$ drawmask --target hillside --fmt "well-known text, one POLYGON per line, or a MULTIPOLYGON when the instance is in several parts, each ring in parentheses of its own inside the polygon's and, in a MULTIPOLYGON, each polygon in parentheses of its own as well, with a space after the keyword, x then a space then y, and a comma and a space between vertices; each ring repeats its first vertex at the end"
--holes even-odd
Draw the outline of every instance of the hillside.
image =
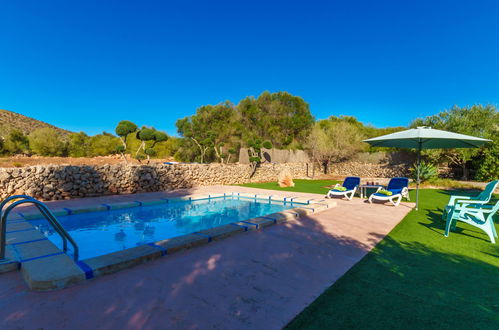
POLYGON ((12 129, 18 129, 22 131, 27 134, 39 128, 49 127, 57 130, 64 135, 71 133, 71 132, 57 127, 35 119, 10 111, 0 109, 0 137, 6 137, 12 129))

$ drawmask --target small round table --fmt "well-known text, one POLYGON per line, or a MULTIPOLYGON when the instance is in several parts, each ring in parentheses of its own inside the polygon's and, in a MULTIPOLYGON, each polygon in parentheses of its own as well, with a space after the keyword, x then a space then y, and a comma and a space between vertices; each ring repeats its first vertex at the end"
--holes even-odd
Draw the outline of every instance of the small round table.
POLYGON ((367 198, 367 189, 377 189, 380 187, 385 187, 382 185, 372 185, 364 184, 359 186, 360 196, 362 198, 367 198))

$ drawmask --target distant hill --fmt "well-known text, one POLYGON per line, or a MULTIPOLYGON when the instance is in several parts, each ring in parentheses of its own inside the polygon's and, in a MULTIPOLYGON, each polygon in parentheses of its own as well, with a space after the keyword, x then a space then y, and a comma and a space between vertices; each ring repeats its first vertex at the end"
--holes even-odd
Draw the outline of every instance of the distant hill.
POLYGON ((9 132, 14 129, 22 130, 26 134, 28 134, 35 130, 39 128, 43 128, 48 127, 58 130, 61 134, 66 135, 70 134, 71 132, 32 118, 11 111, 5 110, 0 109, 0 137, 4 137, 8 136, 9 132))

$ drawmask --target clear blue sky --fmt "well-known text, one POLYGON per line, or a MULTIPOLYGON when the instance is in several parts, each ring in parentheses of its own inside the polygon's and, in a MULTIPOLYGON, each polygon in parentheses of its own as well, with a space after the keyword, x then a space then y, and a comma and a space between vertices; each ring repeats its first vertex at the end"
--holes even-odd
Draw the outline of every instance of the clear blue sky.
POLYGON ((193 114, 198 106, 230 100, 235 103, 245 96, 258 95, 263 91, 285 91, 304 97, 316 118, 325 118, 331 115, 353 115, 363 122, 382 127, 408 124, 413 117, 432 114, 456 104, 499 103, 499 1, 232 1, 101 1, 87 0, 37 1, 2 1, 0 5, 0 108, 22 113, 67 129, 95 134, 104 130, 113 131, 118 120, 129 119, 140 125, 147 124, 174 134, 176 119, 193 114))

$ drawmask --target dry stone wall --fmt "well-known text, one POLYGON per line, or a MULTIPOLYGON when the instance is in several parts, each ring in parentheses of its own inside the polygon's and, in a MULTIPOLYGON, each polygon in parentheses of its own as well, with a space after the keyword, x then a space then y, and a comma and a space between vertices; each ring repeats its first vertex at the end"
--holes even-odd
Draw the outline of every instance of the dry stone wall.
POLYGON ((332 174, 340 176, 357 176, 369 178, 381 178, 402 177, 407 176, 410 174, 408 165, 402 164, 395 165, 385 164, 377 164, 358 162, 345 162, 341 163, 335 163, 331 165, 331 170, 332 174))
MULTIPOLYGON (((42 200, 54 200, 128 193, 161 191, 210 185, 229 184, 239 184, 249 182, 277 181, 279 174, 284 170, 288 170, 293 178, 304 178, 312 174, 312 167, 304 163, 267 163, 260 166, 253 177, 249 179, 251 169, 249 164, 185 164, 165 165, 161 164, 147 165, 127 165, 123 164, 113 165, 86 166, 49 165, 18 168, 0 168, 0 199, 16 194, 26 194, 42 200)), ((381 177, 407 176, 407 168, 402 165, 384 165, 352 162, 332 164, 332 173, 341 176, 354 175, 366 178, 381 177)), ((320 174, 318 168, 315 174, 320 174)))
POLYGON ((286 164, 262 164, 253 177, 249 179, 251 168, 246 164, 209 164, 143 165, 139 166, 131 165, 75 166, 36 166, 20 168, 0 168, 0 199, 16 194, 26 194, 42 200, 54 200, 127 193, 160 191, 193 187, 198 186, 224 184, 238 184, 250 182, 276 181, 280 172, 285 169, 289 170, 294 178, 302 178, 306 176, 307 164, 290 163, 286 164))

